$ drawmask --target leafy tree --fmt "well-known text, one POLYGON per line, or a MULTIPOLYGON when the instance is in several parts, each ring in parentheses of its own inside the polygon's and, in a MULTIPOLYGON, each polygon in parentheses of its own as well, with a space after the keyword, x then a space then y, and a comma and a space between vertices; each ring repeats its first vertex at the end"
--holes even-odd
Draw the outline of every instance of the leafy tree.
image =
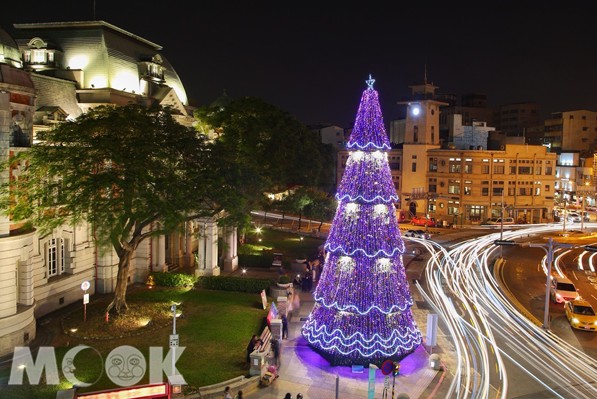
POLYGON ((288 113, 259 99, 251 97, 245 97, 222 105, 200 108, 194 113, 204 133, 208 134, 207 127, 219 134, 214 144, 222 164, 226 167, 220 171, 233 180, 239 194, 243 195, 250 206, 258 206, 264 191, 272 192, 281 191, 292 185, 318 186, 325 169, 330 166, 324 163, 330 158, 328 152, 318 136, 288 113))
POLYGON ((318 232, 321 232, 321 228, 325 219, 331 221, 335 212, 337 204, 335 198, 324 191, 313 189, 308 191, 311 198, 311 202, 305 209, 305 215, 311 219, 319 220, 318 232))
POLYGON ((290 204, 292 210, 299 215, 298 229, 300 232, 303 213, 306 207, 312 203, 312 189, 308 187, 299 187, 295 192, 289 195, 288 200, 290 204))
POLYGON ((54 129, 39 133, 40 142, 10 161, 26 166, 26 171, 9 187, 5 185, 2 190, 3 210, 8 208, 13 220, 28 220, 44 235, 64 224, 77 224, 86 220, 91 224, 100 249, 113 247, 119 258, 117 280, 113 299, 106 311, 113 309, 119 313, 127 309, 126 299, 127 281, 131 257, 140 243, 148 237, 165 234, 174 230, 184 221, 195 217, 211 215, 226 206, 234 210, 233 196, 227 193, 231 187, 210 170, 216 164, 205 138, 193 129, 181 125, 174 119, 170 108, 155 107, 150 109, 135 104, 120 107, 102 106, 90 110, 75 121, 65 122, 54 129))

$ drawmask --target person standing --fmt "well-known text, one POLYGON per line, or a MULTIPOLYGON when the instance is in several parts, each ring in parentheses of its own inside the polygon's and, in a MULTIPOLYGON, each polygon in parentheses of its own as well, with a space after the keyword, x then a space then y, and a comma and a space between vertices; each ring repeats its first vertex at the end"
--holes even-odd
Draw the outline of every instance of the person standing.
POLYGON ((237 394, 235 399, 243 399, 243 391, 241 390, 239 390, 237 394))
POLYGON ((286 315, 282 315, 282 337, 283 339, 287 339, 288 337, 288 321, 286 315))
POLYGON ((271 348, 273 352, 273 361, 276 368, 279 368, 281 364, 280 363, 280 343, 278 339, 272 337, 271 342, 271 348))
POLYGON ((228 386, 226 386, 224 392, 224 399, 232 399, 232 397, 230 391, 230 387, 228 386))
POLYGON ((250 341, 247 346, 246 351, 247 351, 246 355, 246 359, 247 363, 250 363, 250 355, 255 349, 255 348, 258 344, 259 340, 257 336, 258 335, 253 335, 250 341))

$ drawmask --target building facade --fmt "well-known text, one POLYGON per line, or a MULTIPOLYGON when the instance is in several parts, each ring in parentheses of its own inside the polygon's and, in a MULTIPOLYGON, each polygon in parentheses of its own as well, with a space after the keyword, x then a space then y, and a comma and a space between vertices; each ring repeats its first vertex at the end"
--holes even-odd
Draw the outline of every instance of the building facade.
MULTIPOLYGON (((11 156, 34 145, 38 131, 52 128, 55 124, 76 118, 93 107, 106 104, 123 105, 128 103, 169 105, 175 109, 178 122, 190 127, 194 121, 184 88, 173 67, 162 54, 160 46, 103 21, 85 22, 18 24, 13 37, 0 27, 0 157, 4 162, 11 156)), ((85 281, 91 283, 87 293, 108 293, 114 291, 119 260, 113 251, 99 251, 95 244, 91 225, 63 226, 44 238, 3 212, 0 216, 0 356, 12 352, 15 346, 25 345, 35 337, 36 318, 82 299, 81 284, 85 281)), ((232 228, 219 229, 216 218, 189 221, 181 232, 145 240, 139 246, 132 261, 128 278, 130 283, 145 282, 150 271, 166 271, 171 265, 194 268, 196 275, 218 275, 221 268, 232 270, 238 266, 236 230, 232 228)), ((0 171, 2 182, 19 177, 19 168, 0 171)))
POLYGON ((550 147, 551 151, 561 153, 559 152, 578 151, 584 154, 583 156, 589 157, 597 151, 597 112, 585 110, 576 110, 572 111, 554 113, 545 121, 543 134, 544 140, 544 144, 550 147))
MULTIPOLYGON (((411 86, 412 100, 398 102, 407 107, 405 120, 394 124, 394 148, 388 154, 393 180, 400 199, 396 207, 400 213, 399 220, 408 219, 416 215, 427 215, 448 225, 469 224, 479 224, 491 217, 500 216, 502 212, 521 223, 539 223, 553 220, 557 157, 544 146, 531 146, 524 144, 504 144, 500 150, 489 150, 487 145, 489 134, 495 129, 483 123, 475 122, 467 128, 462 127, 461 116, 451 115, 451 142, 446 145, 440 145, 439 130, 441 108, 450 105, 435 98, 436 85, 425 84, 411 86)), ((341 179, 347 158, 347 151, 340 151, 338 158, 338 184, 341 179)))

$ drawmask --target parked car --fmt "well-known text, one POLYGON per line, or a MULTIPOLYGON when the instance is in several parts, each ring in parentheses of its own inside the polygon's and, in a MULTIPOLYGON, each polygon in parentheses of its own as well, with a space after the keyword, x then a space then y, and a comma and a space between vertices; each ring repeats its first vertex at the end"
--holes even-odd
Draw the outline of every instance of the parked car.
MULTIPOLYGON (((501 225, 502 223, 502 218, 497 217, 493 217, 493 218, 486 219, 488 220, 483 224, 490 225, 501 225)), ((510 217, 504 217, 503 220, 503 224, 506 225, 511 225, 515 224, 514 218, 510 217)))
POLYGON ((435 218, 429 218, 425 216, 414 216, 411 220, 411 224, 414 226, 421 226, 434 227, 436 226, 436 222, 435 218))
POLYGON ((566 277, 552 276, 550 286, 550 299, 555 303, 560 303, 577 299, 579 296, 577 289, 572 281, 566 277))
POLYGON ((430 234, 421 229, 408 229, 403 235, 406 237, 411 237, 423 239, 428 239, 431 237, 430 234))
POLYGON ((564 306, 567 319, 572 327, 581 330, 597 331, 597 316, 593 308, 590 303, 582 298, 579 298, 566 302, 564 306))

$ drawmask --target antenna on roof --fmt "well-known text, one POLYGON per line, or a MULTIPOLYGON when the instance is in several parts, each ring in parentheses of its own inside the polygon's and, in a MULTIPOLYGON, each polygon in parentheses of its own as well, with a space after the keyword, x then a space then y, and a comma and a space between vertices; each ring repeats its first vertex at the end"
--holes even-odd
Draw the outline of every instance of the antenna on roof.
POLYGON ((426 86, 427 82, 427 73, 426 62, 424 65, 424 83, 426 86))
POLYGON ((93 19, 95 22, 96 18, 96 1, 94 0, 93 3, 93 19))

